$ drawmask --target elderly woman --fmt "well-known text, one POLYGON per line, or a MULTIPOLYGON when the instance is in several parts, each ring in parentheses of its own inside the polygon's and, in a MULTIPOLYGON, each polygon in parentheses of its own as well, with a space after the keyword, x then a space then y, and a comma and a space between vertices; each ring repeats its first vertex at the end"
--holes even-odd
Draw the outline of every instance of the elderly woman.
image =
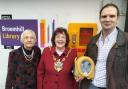
POLYGON ((26 29, 21 35, 21 41, 23 45, 17 49, 14 50, 9 53, 8 70, 7 74, 6 83, 5 89, 36 89, 37 87, 36 77, 37 71, 37 66, 41 55, 41 51, 38 47, 34 46, 36 41, 36 37, 35 32, 30 29, 26 29))
POLYGON ((75 49, 72 49, 68 47, 69 41, 69 36, 66 29, 59 27, 61 28, 57 28, 53 34, 52 37, 51 42, 52 40, 52 45, 53 46, 44 48, 41 58, 41 59, 38 66, 37 73, 37 85, 38 89, 78 89, 78 85, 75 80, 72 72, 74 63, 74 60, 77 55, 77 53, 75 49))

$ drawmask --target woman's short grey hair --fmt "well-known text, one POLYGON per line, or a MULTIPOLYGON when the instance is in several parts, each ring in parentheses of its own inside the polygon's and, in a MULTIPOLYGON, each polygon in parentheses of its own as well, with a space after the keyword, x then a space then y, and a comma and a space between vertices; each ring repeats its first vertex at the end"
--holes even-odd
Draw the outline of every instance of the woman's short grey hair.
POLYGON ((35 32, 31 29, 27 29, 21 33, 21 36, 20 41, 23 42, 25 34, 28 32, 31 32, 35 38, 36 41, 36 36, 35 32))

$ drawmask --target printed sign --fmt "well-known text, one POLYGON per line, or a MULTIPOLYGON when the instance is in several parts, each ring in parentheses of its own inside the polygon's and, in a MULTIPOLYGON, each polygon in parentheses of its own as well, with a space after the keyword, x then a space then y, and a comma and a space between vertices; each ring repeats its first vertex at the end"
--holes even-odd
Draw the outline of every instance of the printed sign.
MULTIPOLYGON (((1 43, 2 45, 13 46, 20 46, 21 45, 20 38, 21 33, 26 29, 31 29, 36 33, 37 39, 38 40, 38 25, 37 20, 0 20, 0 25, 1 39, 1 43)), ((36 45, 38 45, 38 41, 37 41, 36 45)))

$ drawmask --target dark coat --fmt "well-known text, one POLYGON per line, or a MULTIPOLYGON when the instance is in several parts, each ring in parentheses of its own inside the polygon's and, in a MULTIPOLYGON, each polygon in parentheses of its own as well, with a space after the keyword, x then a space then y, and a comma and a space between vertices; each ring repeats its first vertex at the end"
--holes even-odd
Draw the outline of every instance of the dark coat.
POLYGON ((41 50, 37 47, 33 47, 34 51, 34 56, 32 60, 33 61, 29 61, 25 59, 23 52, 21 47, 17 49, 12 51, 9 53, 8 68, 6 82, 5 89, 35 89, 37 88, 37 84, 36 80, 37 81, 36 76, 37 74, 36 75, 37 71, 37 65, 39 61, 41 54, 41 50))
MULTIPOLYGON (((106 73, 107 77, 106 82, 107 89, 128 89, 128 34, 118 29, 118 33, 116 43, 111 49, 108 55, 106 67, 106 73)), ((92 38, 92 39, 88 45, 87 47, 87 51, 85 55, 89 56, 93 59, 95 63, 97 62, 97 58, 98 48, 96 44, 97 41, 100 35, 100 32, 99 34, 92 38)), ((85 79, 81 81, 80 85, 80 89, 87 89, 90 80, 85 79)))

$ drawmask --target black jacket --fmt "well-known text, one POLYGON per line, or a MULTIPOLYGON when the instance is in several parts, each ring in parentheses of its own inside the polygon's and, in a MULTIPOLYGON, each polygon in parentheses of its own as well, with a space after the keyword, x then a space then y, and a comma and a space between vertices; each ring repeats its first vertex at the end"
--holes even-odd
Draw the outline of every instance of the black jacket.
POLYGON ((37 47, 35 46, 33 47, 34 51, 34 56, 32 60, 33 61, 29 61, 25 59, 22 49, 22 47, 19 48, 10 52, 9 54, 8 67, 7 76, 6 80, 5 89, 35 89, 37 88, 37 84, 36 80, 37 81, 36 77, 37 73, 37 67, 41 54, 41 50, 37 47))

